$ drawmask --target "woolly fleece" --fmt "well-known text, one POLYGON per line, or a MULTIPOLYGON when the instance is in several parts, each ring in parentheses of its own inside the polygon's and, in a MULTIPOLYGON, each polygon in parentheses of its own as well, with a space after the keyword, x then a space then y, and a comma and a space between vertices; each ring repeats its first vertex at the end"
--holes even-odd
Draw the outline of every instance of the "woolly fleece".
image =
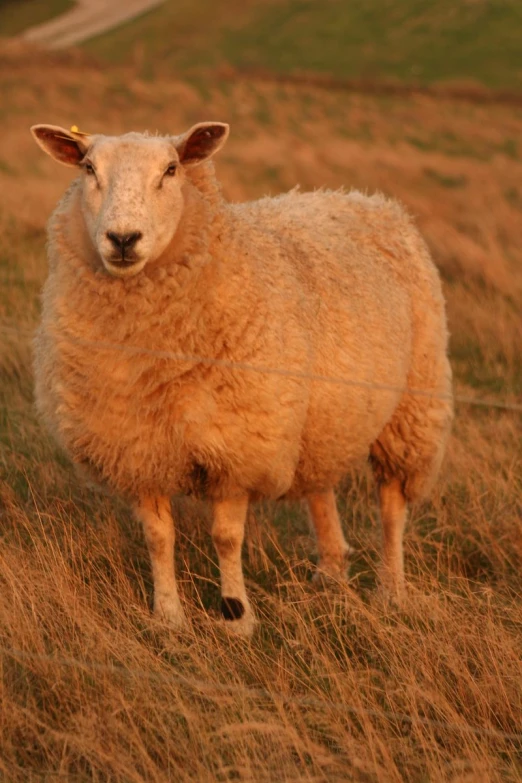
POLYGON ((42 319, 35 345, 36 398, 39 409, 64 450, 97 481, 130 499, 183 492, 203 493, 212 498, 300 495, 332 488, 353 467, 370 456, 379 482, 399 478, 406 500, 415 500, 428 492, 438 472, 452 419, 451 385, 445 312, 438 273, 411 219, 398 204, 379 195, 325 191, 291 193, 235 205, 224 201, 211 161, 186 171, 183 217, 167 250, 135 276, 121 279, 108 275, 94 252, 82 218, 80 179, 74 181, 49 222, 49 275, 44 287, 42 319))

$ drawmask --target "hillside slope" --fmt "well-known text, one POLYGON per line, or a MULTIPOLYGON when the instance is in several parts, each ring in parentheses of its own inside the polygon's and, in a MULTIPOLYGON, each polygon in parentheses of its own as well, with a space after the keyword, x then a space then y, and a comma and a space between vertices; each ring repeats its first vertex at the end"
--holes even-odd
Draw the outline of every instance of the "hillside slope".
POLYGON ((514 107, 473 105, 424 97, 390 99, 236 80, 203 86, 170 77, 146 83, 132 66, 109 70, 77 52, 49 55, 10 45, 0 48, 0 111, 3 127, 0 167, 1 208, 0 257, 0 644, 2 671, 0 690, 0 779, 15 782, 58 780, 105 783, 188 781, 418 783, 422 780, 467 783, 520 780, 522 604, 520 599, 522 491, 520 412, 498 406, 522 404, 522 248, 519 240, 522 209, 521 113, 514 107), (311 581, 314 546, 301 507, 258 503, 251 511, 245 548, 246 579, 263 625, 250 644, 229 638, 218 622, 218 575, 204 502, 176 499, 177 571, 194 630, 179 638, 150 617, 151 574, 143 535, 123 505, 84 486, 44 431, 33 410, 30 341, 39 314, 39 291, 46 274, 45 223, 73 173, 44 156, 30 138, 28 126, 41 121, 108 133, 147 129, 176 133, 205 118, 231 122, 231 137, 216 163, 227 197, 239 200, 294 187, 343 186, 382 191, 401 199, 416 217, 442 273, 451 331, 451 355, 458 397, 491 403, 482 407, 458 402, 455 425, 443 472, 430 502, 413 509, 406 539, 406 567, 412 599, 402 612, 382 606, 374 595, 380 538, 371 482, 365 473, 349 478, 339 492, 343 523, 354 549, 351 585, 329 593, 314 590, 311 581))
POLYGON ((279 73, 302 71, 325 73, 342 78, 392 79, 428 83, 440 81, 474 81, 487 86, 522 89, 522 5, 516 0, 403 0, 399 4, 385 0, 358 0, 317 3, 309 0, 231 0, 227 3, 215 3, 208 0, 167 0, 164 4, 146 17, 87 44, 87 50, 114 62, 127 61, 134 56, 147 70, 164 69, 178 76, 182 73, 229 64, 237 68, 260 67, 279 73))

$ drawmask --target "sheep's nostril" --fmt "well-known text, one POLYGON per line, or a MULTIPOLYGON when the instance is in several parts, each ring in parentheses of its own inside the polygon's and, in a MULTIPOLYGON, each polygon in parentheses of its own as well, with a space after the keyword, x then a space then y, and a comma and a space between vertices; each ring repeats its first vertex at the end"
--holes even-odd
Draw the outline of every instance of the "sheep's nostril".
POLYGON ((128 251, 132 250, 136 244, 142 237, 142 232, 135 232, 123 234, 118 234, 114 232, 108 231, 106 235, 107 237, 122 256, 128 251))
POLYGON ((135 245, 142 237, 142 232, 134 232, 123 236, 124 249, 132 249, 135 245))

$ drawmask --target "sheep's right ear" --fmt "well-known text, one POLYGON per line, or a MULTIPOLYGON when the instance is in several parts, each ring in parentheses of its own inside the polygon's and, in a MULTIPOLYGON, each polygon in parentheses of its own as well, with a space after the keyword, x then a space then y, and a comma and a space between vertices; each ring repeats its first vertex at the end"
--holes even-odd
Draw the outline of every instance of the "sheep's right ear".
POLYGON ((85 155, 90 143, 89 137, 83 134, 79 135, 68 131, 58 126, 48 125, 35 125, 30 128, 34 138, 41 148, 54 159, 63 164, 70 166, 75 166, 79 165, 85 155))

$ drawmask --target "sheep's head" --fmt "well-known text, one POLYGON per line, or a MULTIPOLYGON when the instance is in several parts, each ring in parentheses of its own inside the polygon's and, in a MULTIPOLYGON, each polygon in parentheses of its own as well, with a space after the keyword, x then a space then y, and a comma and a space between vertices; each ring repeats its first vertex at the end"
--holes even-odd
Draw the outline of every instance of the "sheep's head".
POLYGON ((118 137, 85 134, 66 130, 56 126, 36 125, 31 128, 35 141, 52 157, 64 165, 80 167, 81 173, 81 206, 86 228, 106 270, 113 275, 121 277, 136 275, 150 261, 157 259, 166 248, 173 237, 182 215, 184 204, 183 186, 186 169, 197 165, 211 157, 225 143, 229 130, 228 124, 208 122, 196 125, 179 137, 162 137, 131 133, 118 137))

